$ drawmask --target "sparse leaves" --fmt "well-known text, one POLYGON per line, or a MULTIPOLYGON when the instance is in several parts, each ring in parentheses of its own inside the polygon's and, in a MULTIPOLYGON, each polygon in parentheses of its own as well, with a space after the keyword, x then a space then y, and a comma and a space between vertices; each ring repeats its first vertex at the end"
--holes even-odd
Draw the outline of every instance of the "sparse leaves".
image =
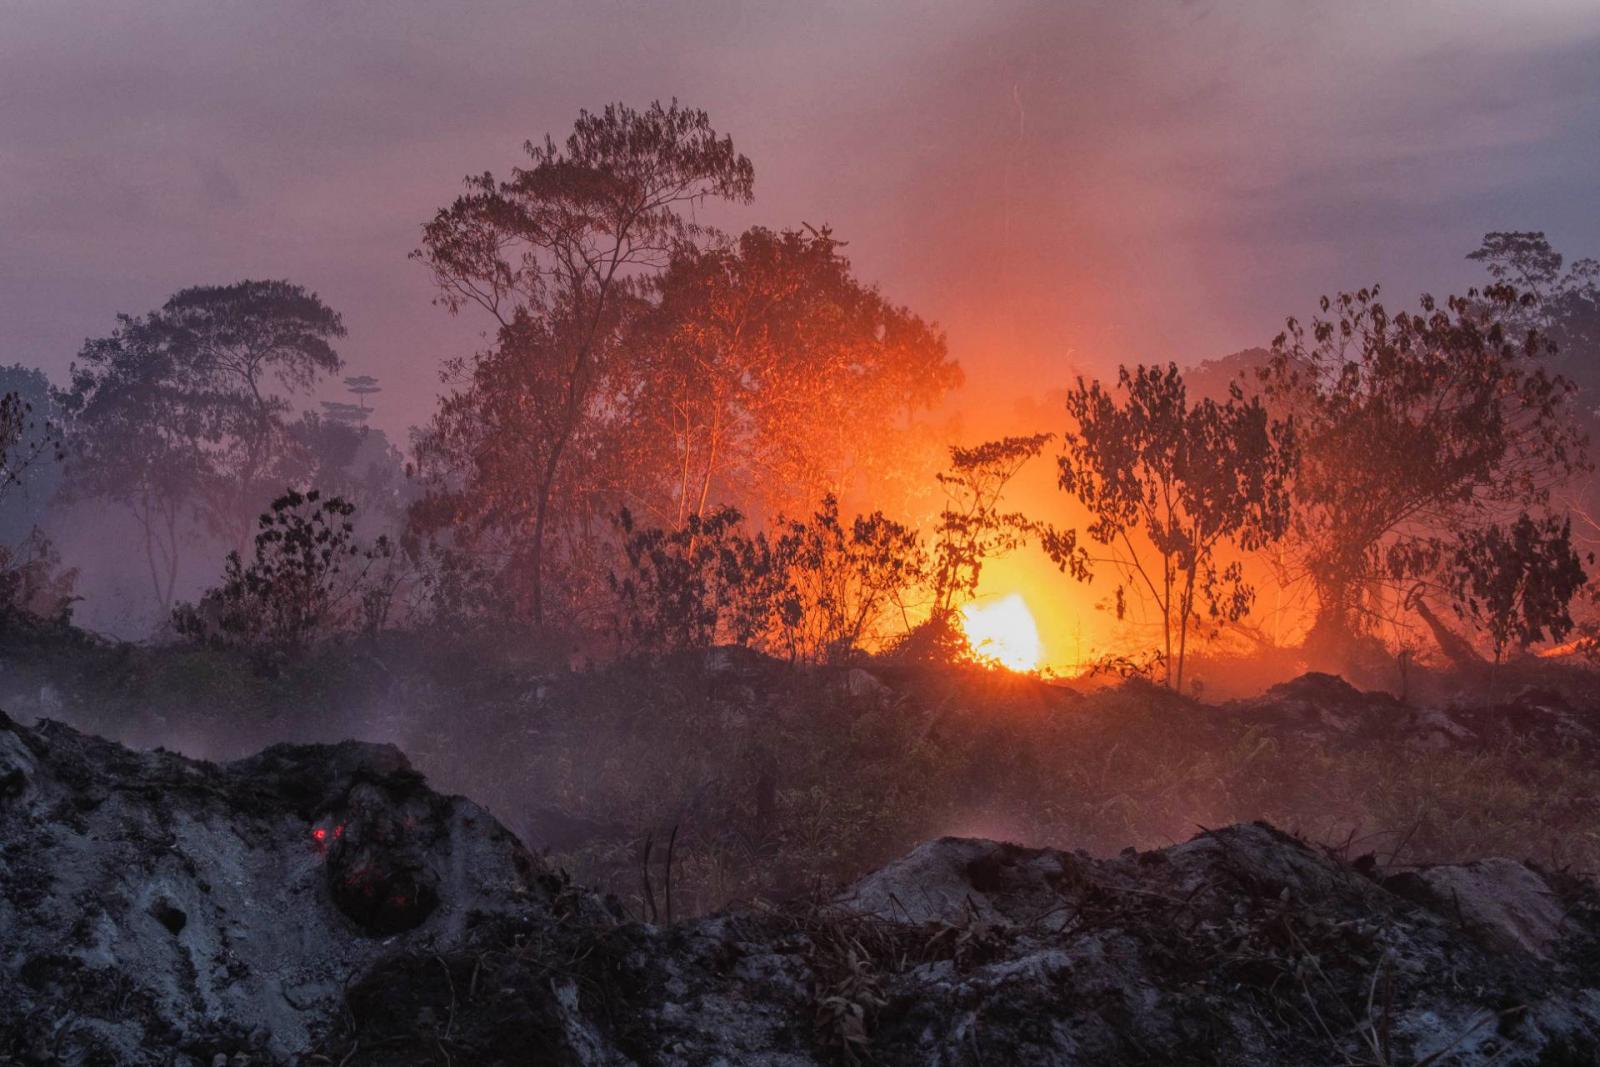
MULTIPOLYGON (((969 448, 950 447, 950 467, 936 477, 947 498, 936 529, 932 577, 934 615, 947 615, 976 594, 984 563, 1022 547, 1031 539, 1048 533, 1043 525, 1020 512, 1002 512, 999 501, 1012 478, 1054 438, 1054 434, 1046 433, 1004 438, 969 448)), ((1073 547, 1063 542, 1060 535, 1049 534, 1048 546, 1063 559, 1073 559, 1073 547)))
POLYGON ((1272 419, 1258 399, 1245 400, 1236 386, 1224 404, 1207 398, 1191 405, 1176 365, 1121 367, 1118 386, 1123 398, 1081 378, 1066 402, 1072 423, 1058 461, 1060 487, 1078 498, 1090 512, 1086 545, 1075 530, 1048 530, 1042 543, 1058 566, 1080 580, 1091 579, 1097 563, 1111 564, 1119 576, 1115 594, 1119 619, 1130 592, 1154 606, 1164 631, 1161 661, 1168 684, 1181 689, 1190 625, 1203 619, 1235 621, 1249 611, 1254 595, 1237 560, 1219 566, 1215 552, 1225 544, 1248 552, 1282 538, 1290 518, 1289 484, 1299 455, 1293 422, 1272 419))
POLYGON ((1508 648, 1522 649, 1547 638, 1559 641, 1574 628, 1568 605, 1587 580, 1582 562, 1571 543, 1571 522, 1547 516, 1539 520, 1525 513, 1508 525, 1492 524, 1463 533, 1451 552, 1448 569, 1448 589, 1456 612, 1488 635, 1498 660, 1508 648))
POLYGON ((338 497, 324 497, 315 489, 303 493, 291 490, 274 501, 270 512, 261 516, 252 559, 247 566, 236 551, 227 558, 223 584, 207 593, 197 605, 180 604, 173 614, 178 633, 207 643, 244 648, 261 657, 278 657, 299 652, 318 639, 355 629, 362 623, 382 622, 382 605, 374 603, 372 594, 385 590, 367 580, 375 565, 392 557, 392 547, 385 537, 365 548, 354 537, 353 505, 338 497))

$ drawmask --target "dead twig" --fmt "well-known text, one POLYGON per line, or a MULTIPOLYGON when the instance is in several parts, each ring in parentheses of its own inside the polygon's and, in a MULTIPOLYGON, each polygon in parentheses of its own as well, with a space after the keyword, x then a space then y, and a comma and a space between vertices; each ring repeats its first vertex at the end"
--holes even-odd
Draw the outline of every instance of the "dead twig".
POLYGON ((650 914, 650 922, 657 922, 659 918, 654 896, 649 866, 652 851, 653 835, 647 832, 644 842, 642 851, 641 866, 644 898, 650 914))

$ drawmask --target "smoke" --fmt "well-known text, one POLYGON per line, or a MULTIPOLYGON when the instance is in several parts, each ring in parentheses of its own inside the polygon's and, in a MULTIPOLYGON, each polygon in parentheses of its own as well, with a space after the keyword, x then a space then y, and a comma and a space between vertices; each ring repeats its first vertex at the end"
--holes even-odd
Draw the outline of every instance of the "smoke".
POLYGON ((1382 279, 1400 291, 1447 288, 1469 275, 1459 258, 1486 228, 1545 228, 1569 248, 1600 247, 1588 180, 1600 158, 1600 94, 1592 74, 1600 12, 1579 1, 1500 5, 1312 5, 1143 2, 1107 5, 638 5, 386 4, 382 17, 365 5, 209 5, 191 1, 108 10, 69 3, 13 4, 0 50, 0 136, 7 145, 1 206, 0 354, 62 374, 83 336, 105 333, 115 311, 143 311, 183 285, 285 276, 314 288, 347 318, 351 370, 382 375, 388 388, 375 421, 396 439, 431 410, 441 360, 477 346, 474 328, 431 307, 425 274, 407 259, 421 223, 456 193, 462 174, 515 165, 523 139, 566 129, 580 107, 674 96, 706 109, 757 163, 757 204, 714 219, 726 225, 832 223, 864 276, 947 327, 976 402, 1131 358, 1197 360, 1259 343, 1324 290, 1382 279))

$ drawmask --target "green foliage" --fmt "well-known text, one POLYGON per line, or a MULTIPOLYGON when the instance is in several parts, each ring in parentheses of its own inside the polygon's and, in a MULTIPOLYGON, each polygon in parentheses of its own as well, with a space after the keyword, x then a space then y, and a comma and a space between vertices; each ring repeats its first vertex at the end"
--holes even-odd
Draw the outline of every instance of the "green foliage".
POLYGON ((1120 617, 1129 591, 1152 604, 1163 629, 1162 662, 1166 683, 1181 690, 1190 625, 1204 619, 1235 621, 1248 612, 1255 597, 1238 560, 1219 566, 1215 554, 1225 544, 1250 552, 1280 539, 1289 527, 1289 488, 1298 455, 1293 423, 1272 419, 1258 398, 1244 399, 1236 385, 1222 404, 1208 398, 1191 405, 1177 366, 1120 368, 1118 388, 1126 395, 1121 401, 1099 384, 1079 379, 1066 404, 1075 427, 1064 435, 1064 451, 1058 460, 1060 488, 1078 498, 1091 513, 1087 534, 1102 555, 1091 555, 1074 530, 1048 531, 1043 543, 1058 567, 1088 581, 1097 563, 1109 563, 1117 572, 1116 605, 1120 617))
POLYGON ((174 626, 180 634, 200 642, 244 649, 263 659, 279 659, 302 651, 314 642, 361 629, 375 630, 384 620, 392 587, 380 581, 374 566, 392 556, 391 544, 383 537, 370 547, 362 547, 354 539, 353 505, 338 497, 323 498, 316 489, 305 493, 291 491, 273 501, 270 514, 261 515, 252 560, 247 566, 236 551, 228 556, 222 585, 206 594, 197 605, 180 604, 174 611, 174 626))

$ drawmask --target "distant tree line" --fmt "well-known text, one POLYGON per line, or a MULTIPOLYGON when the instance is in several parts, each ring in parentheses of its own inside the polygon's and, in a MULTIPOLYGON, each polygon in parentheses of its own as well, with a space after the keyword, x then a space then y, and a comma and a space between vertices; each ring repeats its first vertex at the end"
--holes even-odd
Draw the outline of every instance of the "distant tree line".
POLYGON ((702 112, 673 103, 581 113, 568 137, 532 142, 508 174, 480 173, 424 226, 418 251, 444 309, 482 329, 483 349, 444 364, 438 410, 414 435, 410 465, 369 422, 379 378, 344 372, 341 315, 289 280, 189 288, 84 345, 63 390, 15 368, 0 404, 0 489, 10 554, 0 561, 2 599, 64 616, 72 601, 70 573, 12 500, 25 495, 116 504, 131 520, 154 604, 180 636, 283 659, 329 637, 428 624, 609 632, 623 649, 655 651, 744 643, 796 661, 840 660, 869 649, 945 659, 968 657, 957 616, 977 594, 985 562, 1032 546, 1078 583, 1100 582, 1116 618, 1141 621, 1146 647, 1120 649, 1113 663, 1184 689, 1194 649, 1245 623, 1264 583, 1301 590, 1310 607, 1303 651, 1330 664, 1356 653, 1405 616, 1451 642, 1441 606, 1497 659, 1543 641, 1592 640, 1591 552, 1600 535, 1586 440, 1600 413, 1600 270, 1591 259, 1567 265, 1540 233, 1490 233, 1474 254, 1491 278, 1480 290, 1395 311, 1374 287, 1326 298, 1227 381, 1197 394, 1174 362, 1122 367, 1111 381, 1076 380, 1051 428, 943 451, 935 413, 963 379, 938 328, 855 275, 840 240, 827 227, 753 228, 731 237, 700 221, 707 203, 750 201, 755 168, 702 112), (1049 453, 1076 524, 1008 507, 1005 490, 1028 462, 1049 453), (179 603, 180 574, 198 544, 226 558, 221 581, 193 603, 179 603), (298 407, 330 383, 354 398, 298 407))

